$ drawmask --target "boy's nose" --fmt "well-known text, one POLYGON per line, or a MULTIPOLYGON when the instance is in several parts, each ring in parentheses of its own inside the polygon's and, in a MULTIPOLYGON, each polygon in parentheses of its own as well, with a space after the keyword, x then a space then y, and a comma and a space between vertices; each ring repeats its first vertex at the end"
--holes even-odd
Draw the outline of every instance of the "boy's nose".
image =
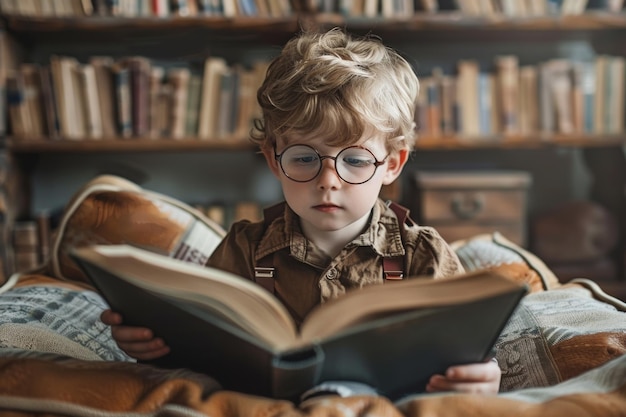
POLYGON ((330 159, 322 160, 322 167, 320 173, 318 174, 317 181, 318 186, 325 189, 328 188, 337 188, 341 186, 342 179, 338 175, 335 169, 335 165, 334 160, 330 159))

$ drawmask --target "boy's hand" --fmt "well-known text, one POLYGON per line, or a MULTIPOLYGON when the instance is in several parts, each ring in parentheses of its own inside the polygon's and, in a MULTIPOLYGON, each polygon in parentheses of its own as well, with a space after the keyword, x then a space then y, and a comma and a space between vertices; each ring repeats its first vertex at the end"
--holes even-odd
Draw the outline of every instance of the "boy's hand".
POLYGON ((127 326, 122 325, 122 316, 114 311, 108 309, 102 312, 101 317, 102 322, 110 326, 113 338, 119 347, 130 356, 138 360, 149 360, 158 358, 165 355, 169 352, 169 347, 165 345, 164 341, 159 338, 155 338, 151 330, 147 328, 127 326))
POLYGON ((455 391, 470 393, 495 394, 499 393, 499 388, 501 376, 501 371, 496 361, 489 361, 484 363, 454 366, 447 369, 445 375, 433 375, 429 381, 426 388, 426 392, 455 391))

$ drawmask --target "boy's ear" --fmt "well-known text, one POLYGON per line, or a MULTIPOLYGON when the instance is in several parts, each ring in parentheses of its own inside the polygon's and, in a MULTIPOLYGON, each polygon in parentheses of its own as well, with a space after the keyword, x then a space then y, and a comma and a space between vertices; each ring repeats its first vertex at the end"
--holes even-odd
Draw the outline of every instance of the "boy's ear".
POLYGON ((401 174, 402 170, 406 163, 407 163, 410 151, 407 149, 403 149, 392 153, 388 157, 386 174, 383 180, 383 184, 387 185, 392 183, 401 174))
POLYGON ((268 166, 274 175, 278 178, 279 178, 280 172, 280 168, 278 164, 278 162, 275 157, 273 149, 269 148, 271 149, 263 148, 262 152, 266 160, 266 162, 268 166))

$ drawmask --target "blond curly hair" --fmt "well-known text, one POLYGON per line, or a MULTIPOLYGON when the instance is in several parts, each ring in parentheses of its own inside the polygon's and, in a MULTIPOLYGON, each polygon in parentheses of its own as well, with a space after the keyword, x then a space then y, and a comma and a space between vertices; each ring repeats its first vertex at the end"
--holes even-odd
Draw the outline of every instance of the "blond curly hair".
POLYGON ((373 36, 358 37, 345 33, 341 28, 335 28, 323 33, 303 32, 285 45, 280 55, 270 63, 263 83, 256 95, 262 111, 262 118, 255 121, 251 139, 262 149, 270 149, 276 144, 276 138, 292 133, 302 133, 318 135, 328 138, 330 146, 348 146, 360 140, 364 134, 378 134, 387 139, 387 148, 391 151, 407 148, 412 149, 415 133, 414 115, 419 88, 418 78, 410 64, 394 50, 384 45, 380 39, 373 36))

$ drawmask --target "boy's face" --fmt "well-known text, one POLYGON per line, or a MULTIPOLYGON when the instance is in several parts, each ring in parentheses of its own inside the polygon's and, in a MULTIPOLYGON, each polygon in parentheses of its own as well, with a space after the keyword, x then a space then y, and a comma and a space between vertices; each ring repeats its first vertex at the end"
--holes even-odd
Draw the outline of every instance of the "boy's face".
POLYGON ((264 153, 270 169, 280 181, 285 199, 291 208, 301 219, 307 227, 326 232, 338 231, 367 216, 376 202, 382 185, 391 183, 398 177, 408 157, 408 150, 389 153, 382 138, 364 139, 355 144, 365 149, 352 148, 335 159, 344 148, 333 147, 325 144, 324 138, 295 135, 288 138, 279 138, 274 151, 270 150, 264 153), (296 175, 287 176, 284 171, 290 171, 290 161, 295 161, 292 169, 299 170, 312 164, 310 174, 296 178, 302 171, 295 171, 296 175), (291 155, 291 151, 276 159, 276 155, 281 155, 294 145, 307 145, 311 148, 301 148, 304 152, 291 155), (369 177, 373 170, 373 174, 369 180, 360 184, 352 184, 348 182, 359 182, 369 177), (336 165, 342 165, 339 169, 343 179, 337 174, 336 165), (316 176, 318 164, 321 158, 321 168, 316 176), (313 176, 310 181, 304 180, 313 176), (295 182, 293 178, 301 180, 295 182))

